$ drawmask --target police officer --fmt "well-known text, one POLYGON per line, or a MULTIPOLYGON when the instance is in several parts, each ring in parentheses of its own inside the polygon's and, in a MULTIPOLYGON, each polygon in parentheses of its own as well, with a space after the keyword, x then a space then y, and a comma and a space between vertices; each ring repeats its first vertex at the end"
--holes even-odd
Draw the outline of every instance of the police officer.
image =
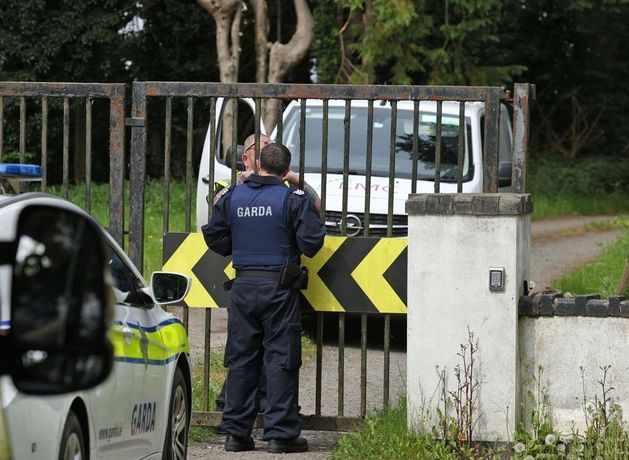
POLYGON ((231 254, 236 276, 231 293, 231 306, 228 321, 228 335, 225 353, 225 363, 229 370, 225 404, 221 428, 227 433, 225 449, 231 451, 254 450, 254 444, 251 433, 256 414, 255 399, 260 373, 264 365, 267 383, 267 406, 264 412, 264 439, 268 441, 267 451, 277 453, 298 452, 307 451, 307 441, 299 436, 301 431, 297 400, 298 374, 301 363, 301 332, 299 300, 299 288, 303 273, 299 268, 300 253, 313 257, 323 245, 325 228, 311 200, 303 191, 284 186, 282 179, 289 170, 290 153, 285 146, 275 143, 264 147, 257 162, 258 174, 252 174, 240 185, 230 188, 215 204, 211 220, 202 229, 206 243, 214 251, 225 256, 231 254))
MULTIPOLYGON (((242 184, 247 177, 254 172, 255 152, 255 134, 250 134, 244 141, 244 148, 242 156, 244 171, 238 173, 237 180, 237 184, 242 184)), ((265 391, 266 385, 264 373, 262 371, 259 389, 256 398, 256 405, 259 411, 264 410, 265 404, 265 391)), ((305 192, 311 199, 317 211, 320 212, 321 206, 321 200, 315 189, 308 184, 304 182, 303 186, 305 192)), ((214 183, 215 196, 214 201, 215 205, 222 195, 227 192, 229 186, 229 182, 225 180, 220 180, 214 183)), ((299 183, 299 175, 290 169, 282 178, 285 185, 290 186, 298 187, 299 183)), ((227 380, 225 380, 221 389, 216 398, 215 402, 217 410, 222 411, 224 407, 227 380)), ((271 138, 264 134, 259 134, 259 152, 269 144, 273 142, 271 138)))

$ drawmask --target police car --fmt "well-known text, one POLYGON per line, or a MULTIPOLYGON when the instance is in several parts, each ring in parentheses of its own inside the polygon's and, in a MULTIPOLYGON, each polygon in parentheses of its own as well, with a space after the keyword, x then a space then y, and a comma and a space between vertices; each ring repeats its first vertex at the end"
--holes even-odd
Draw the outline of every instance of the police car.
MULTIPOLYGON (((18 392, 9 377, 0 377, 1 403, 6 417, 14 459, 159 459, 185 459, 191 408, 191 380, 188 338, 181 322, 163 310, 161 305, 178 302, 188 291, 190 280, 182 275, 162 272, 153 273, 149 287, 125 254, 107 232, 102 230, 107 242, 116 301, 114 317, 109 336, 114 348, 114 366, 109 378, 93 389, 57 396, 29 396, 18 392)), ((43 193, 27 193, 20 195, 0 195, 0 239, 11 239, 15 231, 17 216, 23 208, 35 204, 50 205, 86 214, 71 203, 43 193)), ((10 329, 9 302, 5 287, 10 284, 9 272, 0 267, 0 329, 10 329)), ((0 176, 18 176, 37 177, 39 168, 16 165, 0 165, 0 176)))

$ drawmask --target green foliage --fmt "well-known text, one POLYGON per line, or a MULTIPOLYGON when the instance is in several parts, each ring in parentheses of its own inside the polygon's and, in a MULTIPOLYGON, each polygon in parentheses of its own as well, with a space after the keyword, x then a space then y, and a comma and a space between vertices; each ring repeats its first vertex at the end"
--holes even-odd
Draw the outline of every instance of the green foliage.
POLYGON ((554 428, 547 390, 543 380, 543 367, 539 364, 536 368, 533 362, 526 364, 526 370, 521 378, 531 379, 532 389, 528 390, 523 399, 523 420, 514 436, 513 452, 515 458, 525 458, 530 455, 536 458, 561 458, 566 449, 565 443, 560 441, 559 435, 554 428))
MULTIPOLYGON (((216 398, 220 392, 226 373, 223 363, 224 349, 212 349, 209 356, 210 368, 210 378, 208 384, 208 392, 207 396, 210 411, 215 410, 215 402, 216 398)), ((203 404, 204 393, 203 395, 204 383, 203 367, 198 366, 193 369, 192 376, 192 411, 201 411, 205 410, 203 404)), ((215 430, 207 427, 191 426, 189 433, 189 440, 196 442, 204 442, 216 435, 215 430)))
POLYGON ((529 162, 528 188, 534 198, 534 218, 556 217, 562 215, 616 214, 629 211, 629 201, 626 197, 629 193, 629 163, 621 158, 589 157, 569 161, 557 156, 540 157, 534 155, 529 162))
POLYGON ((557 217, 563 215, 582 215, 613 214, 625 212, 629 212, 629 200, 627 200, 627 167, 626 162, 607 161, 603 159, 591 159, 575 160, 571 162, 537 158, 530 162, 529 179, 529 189, 534 198, 534 207, 533 218, 557 217))
POLYGON ((56 2, 7 0, 3 4, 3 12, 0 18, 0 79, 7 80, 105 81, 119 78, 123 69, 121 46, 124 36, 116 32, 128 22, 134 3, 128 0, 87 0, 83 1, 61 0, 56 2))
MULTIPOLYGON (((364 13, 368 15, 366 25, 356 25, 351 29, 361 38, 352 45, 351 49, 357 52, 361 60, 361 64, 352 79, 353 83, 373 83, 376 79, 375 71, 378 66, 390 66, 391 77, 390 82, 396 84, 408 84, 412 81, 408 73, 422 69, 418 54, 422 51, 421 40, 428 30, 425 21, 426 17, 419 15, 412 0, 373 0, 372 5, 372 10, 364 13)), ((353 13, 360 10, 356 1, 350 1, 348 5, 353 13)))
POLYGON ((567 439, 570 458, 603 459, 619 459, 626 458, 629 447, 629 436, 620 405, 614 402, 612 395, 614 388, 609 380, 609 371, 612 366, 606 365, 599 368, 602 374, 598 382, 600 389, 593 399, 588 398, 585 388, 585 369, 581 366, 582 384, 582 407, 585 418, 586 428, 584 434, 575 429, 567 439))
POLYGON ((435 18, 435 23, 439 24, 430 40, 437 45, 426 52, 426 56, 431 69, 428 84, 451 85, 494 85, 513 81, 513 77, 520 75, 527 68, 523 66, 503 63, 491 65, 496 61, 492 53, 498 43, 497 30, 501 20, 501 6, 503 2, 499 0, 486 0, 470 2, 465 0, 450 0, 443 3, 434 3, 434 9, 427 12, 435 18))
POLYGON ((629 35, 625 20, 629 12, 629 3, 625 0, 583 0, 576 2, 569 0, 512 0, 505 3, 505 16, 500 28, 501 48, 511 50, 514 61, 525 65, 528 69, 521 77, 523 81, 530 81, 537 84, 537 99, 533 112, 531 139, 533 150, 554 151, 559 143, 571 148, 575 135, 580 136, 586 127, 595 124, 591 139, 577 151, 578 155, 587 154, 617 155, 624 151, 626 156, 629 127, 625 120, 629 99, 624 83, 629 77, 629 68, 625 64, 629 57, 629 49, 626 45, 629 35), (573 132, 571 128, 583 114, 587 124, 573 132), (580 111, 574 112, 570 99, 574 96, 578 102, 580 111))
POLYGON ((556 157, 533 157, 529 163, 529 187, 532 193, 537 193, 554 196, 568 196, 572 195, 585 196, 597 196, 616 193, 625 195, 629 194, 629 162, 622 158, 604 157, 590 157, 569 161, 556 157))
POLYGON ((339 34, 337 2, 334 0, 321 0, 315 4, 313 9, 314 25, 314 39, 312 47, 313 54, 316 56, 316 69, 318 82, 323 83, 336 83, 338 80, 338 74, 340 65, 341 55, 339 44, 339 34))
POLYGON ((406 401, 402 398, 388 411, 380 411, 368 414, 360 431, 343 437, 339 441, 339 445, 331 457, 335 460, 355 459, 359 458, 366 459, 455 459, 459 458, 452 450, 450 445, 445 441, 435 440, 429 432, 419 431, 415 432, 407 430, 406 419, 406 401))
POLYGON ((127 48, 132 56, 132 62, 127 79, 136 78, 142 80, 175 81, 218 81, 218 68, 215 42, 215 24, 212 17, 194 2, 188 2, 156 0, 144 0, 138 4, 137 14, 146 21, 142 30, 128 36, 127 48))
MULTIPOLYGON (((629 257, 629 232, 625 232, 622 236, 604 250, 601 257, 597 260, 569 272, 553 282, 553 287, 564 292, 569 292, 575 295, 582 294, 595 293, 600 294, 602 298, 606 298, 614 294, 621 278, 627 257, 629 257)), ((625 218, 625 225, 629 225, 628 223, 629 219, 625 218)), ((629 296, 629 288, 624 294, 629 296)))
MULTIPOLYGON (((381 81, 380 74, 384 72, 387 76, 386 80, 396 84, 408 84, 412 82, 411 73, 422 70, 421 55, 423 49, 422 40, 430 30, 431 18, 420 13, 414 0, 375 0, 369 3, 357 0, 341 0, 337 3, 343 10, 343 23, 337 25, 337 32, 347 28, 347 47, 353 54, 348 56, 344 56, 344 60, 353 62, 348 65, 351 70, 349 81, 356 84, 374 83, 381 81)), ((330 66, 324 55, 322 65, 330 66)), ((341 53, 346 51, 341 48, 341 53)))

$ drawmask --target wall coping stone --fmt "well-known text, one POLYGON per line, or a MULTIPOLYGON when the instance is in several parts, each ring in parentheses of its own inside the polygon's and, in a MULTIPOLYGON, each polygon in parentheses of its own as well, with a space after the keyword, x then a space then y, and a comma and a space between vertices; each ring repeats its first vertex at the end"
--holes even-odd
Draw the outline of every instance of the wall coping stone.
POLYGON ((457 193, 430 193, 428 194, 411 194, 406 202, 406 211, 408 215, 471 215, 498 216, 531 214, 533 207, 532 196, 528 194, 502 193, 457 193))
POLYGON ((565 317, 569 316, 586 317, 616 317, 629 318, 629 299, 626 299, 622 296, 612 296, 607 299, 601 299, 599 294, 591 294, 575 296, 565 295, 557 291, 547 291, 545 292, 520 297, 518 305, 518 312, 519 316, 538 318, 539 317, 565 317))

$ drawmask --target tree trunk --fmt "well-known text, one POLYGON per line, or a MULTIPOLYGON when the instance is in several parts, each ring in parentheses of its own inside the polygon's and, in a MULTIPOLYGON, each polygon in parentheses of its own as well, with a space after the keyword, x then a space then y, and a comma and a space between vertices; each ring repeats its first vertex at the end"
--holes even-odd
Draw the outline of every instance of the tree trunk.
MULTIPOLYGON (((220 81, 224 83, 233 83, 238 81, 238 75, 240 52, 241 19, 243 3, 239 0, 197 0, 198 4, 212 15, 216 22, 216 42, 220 81)), ((225 108, 223 119, 222 152, 226 152, 228 146, 231 145, 232 131, 235 104, 229 103, 225 108)))
POLYGON ((267 12, 267 5, 266 0, 251 0, 255 14, 255 38, 256 60, 256 82, 261 83, 265 83, 267 78, 268 70, 268 44, 269 22, 267 12))
MULTIPOLYGON (((294 0, 297 23, 295 32, 287 44, 282 44, 279 40, 272 44, 269 55, 269 66, 268 83, 279 83, 284 82, 287 74, 290 70, 306 56, 313 39, 313 20, 312 15, 306 0, 294 0)), ((278 101, 277 99, 271 99, 265 106, 262 114, 265 126, 269 133, 276 125, 278 101)))

